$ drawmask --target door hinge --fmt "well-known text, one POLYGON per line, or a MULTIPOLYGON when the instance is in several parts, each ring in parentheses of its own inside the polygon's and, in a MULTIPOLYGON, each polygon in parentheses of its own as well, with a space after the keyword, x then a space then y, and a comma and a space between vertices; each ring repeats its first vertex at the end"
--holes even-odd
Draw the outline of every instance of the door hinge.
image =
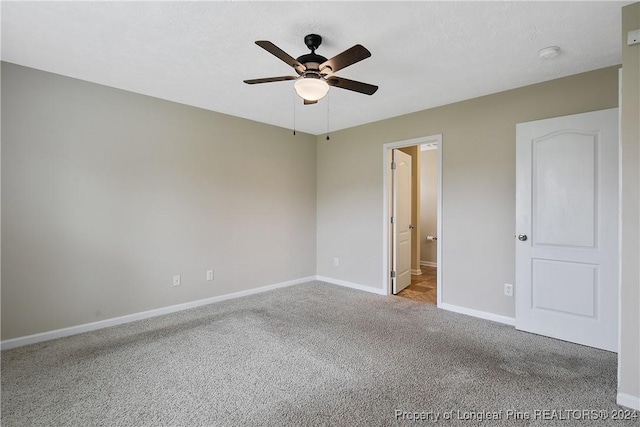
POLYGON ((392 215, 391 220, 391 224, 395 224, 396 222, 395 216, 394 218, 392 215))
POLYGON ((396 169, 396 162, 392 162, 391 165, 391 169, 394 170, 396 169))
POLYGON ((396 272, 395 271, 391 271, 390 273, 390 277, 393 278, 397 277, 396 276, 396 272))

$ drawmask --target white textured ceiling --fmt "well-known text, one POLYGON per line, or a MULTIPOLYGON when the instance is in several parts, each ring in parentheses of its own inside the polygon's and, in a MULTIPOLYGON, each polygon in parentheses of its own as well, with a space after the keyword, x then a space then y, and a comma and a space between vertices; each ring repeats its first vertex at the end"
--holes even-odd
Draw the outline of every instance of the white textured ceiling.
POLYGON ((621 7, 629 2, 237 2, 2 2, 2 60, 9 62, 292 129, 295 109, 296 129, 318 135, 327 131, 327 110, 332 131, 500 91, 621 63, 621 7), (324 40, 317 53, 329 58, 358 43, 372 51, 372 57, 335 73, 339 76, 378 85, 380 89, 372 97, 332 87, 327 100, 306 107, 294 94, 292 81, 247 86, 244 79, 296 74, 287 65, 253 43, 257 40, 270 40, 295 58, 308 52, 302 38, 309 33, 319 33, 324 40), (562 54, 554 60, 540 61, 535 52, 552 44, 562 47, 562 54))

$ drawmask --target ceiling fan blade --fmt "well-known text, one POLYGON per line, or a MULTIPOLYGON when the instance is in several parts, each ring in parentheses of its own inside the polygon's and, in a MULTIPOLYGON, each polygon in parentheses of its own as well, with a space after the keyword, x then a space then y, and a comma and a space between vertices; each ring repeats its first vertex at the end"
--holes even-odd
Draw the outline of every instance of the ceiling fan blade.
POLYGON ((334 72, 365 59, 371 56, 371 52, 361 45, 357 44, 341 53, 326 61, 318 67, 321 71, 326 67, 330 67, 330 72, 334 72))
POLYGON ((378 86, 373 85, 357 81, 347 79, 335 76, 331 76, 326 80, 329 85, 332 86, 357 92, 369 95, 374 94, 378 90, 378 86))
POLYGON ((304 105, 308 105, 315 104, 319 101, 315 100, 317 101, 312 101, 304 99, 303 101, 304 105))
POLYGON ((277 77, 263 78, 256 79, 244 80, 245 83, 250 84, 255 84, 273 82, 283 81, 290 80, 294 80, 298 78, 299 77, 293 76, 281 76, 277 77))
POLYGON ((283 61, 293 68, 301 67, 304 71, 305 68, 298 60, 292 57, 274 44, 269 41, 260 40, 255 42, 256 44, 283 61))

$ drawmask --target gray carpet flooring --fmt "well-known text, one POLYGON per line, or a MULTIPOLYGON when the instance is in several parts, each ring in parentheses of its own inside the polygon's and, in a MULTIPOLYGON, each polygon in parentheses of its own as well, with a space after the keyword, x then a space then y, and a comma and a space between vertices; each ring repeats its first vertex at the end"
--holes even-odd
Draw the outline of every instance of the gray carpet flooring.
POLYGON ((441 310, 403 298, 380 296, 316 282, 254 295, 155 318, 1 352, 1 426, 316 426, 377 426, 426 424, 507 426, 640 425, 638 420, 612 421, 621 408, 616 405, 617 356, 611 353, 517 331, 511 327, 441 310), (490 416, 499 419, 479 421, 490 416))

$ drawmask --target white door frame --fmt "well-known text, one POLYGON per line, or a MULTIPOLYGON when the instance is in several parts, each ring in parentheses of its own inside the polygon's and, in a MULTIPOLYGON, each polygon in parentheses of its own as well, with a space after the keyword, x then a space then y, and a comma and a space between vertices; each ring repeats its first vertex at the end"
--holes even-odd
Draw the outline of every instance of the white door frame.
POLYGON ((391 253, 391 243, 389 238, 390 232, 390 217, 389 213, 390 201, 389 197, 390 191, 390 187, 388 166, 390 162, 392 149, 420 145, 428 143, 437 143, 438 147, 438 176, 437 189, 438 193, 437 200, 437 280, 437 306, 440 307, 442 303, 442 249, 443 245, 442 222, 442 173, 443 139, 442 134, 432 135, 387 143, 383 144, 383 224, 382 228, 383 238, 382 281, 382 288, 388 296, 392 294, 392 284, 390 275, 391 253))

